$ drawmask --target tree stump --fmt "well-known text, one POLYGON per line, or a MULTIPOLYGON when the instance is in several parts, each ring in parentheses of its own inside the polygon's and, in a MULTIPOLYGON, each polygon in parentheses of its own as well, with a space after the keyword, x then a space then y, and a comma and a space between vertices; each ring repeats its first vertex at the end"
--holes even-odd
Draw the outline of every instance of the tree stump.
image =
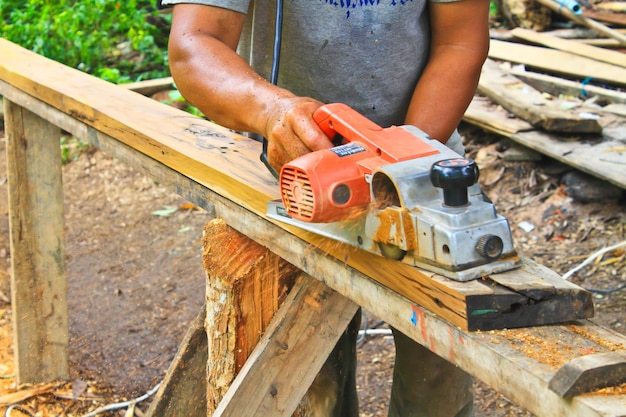
MULTIPOLYGON (((206 326, 208 341, 207 386, 207 416, 212 415, 280 305, 287 295, 300 271, 290 264, 267 249, 231 228, 220 218, 208 223, 205 227, 203 237, 203 262, 207 276, 207 307, 206 326)), ((302 405, 294 414, 295 417, 303 417, 307 414, 302 405)))

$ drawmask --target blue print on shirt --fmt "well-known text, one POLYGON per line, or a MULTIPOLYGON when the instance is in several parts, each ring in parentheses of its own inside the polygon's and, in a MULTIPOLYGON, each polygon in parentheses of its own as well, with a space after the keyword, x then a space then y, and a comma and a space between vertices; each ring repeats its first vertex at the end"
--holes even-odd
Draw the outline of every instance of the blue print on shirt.
POLYGON ((381 4, 381 1, 388 4, 392 6, 404 5, 414 0, 320 0, 327 4, 337 7, 348 9, 346 12, 346 18, 350 17, 350 9, 372 6, 377 6, 381 4))

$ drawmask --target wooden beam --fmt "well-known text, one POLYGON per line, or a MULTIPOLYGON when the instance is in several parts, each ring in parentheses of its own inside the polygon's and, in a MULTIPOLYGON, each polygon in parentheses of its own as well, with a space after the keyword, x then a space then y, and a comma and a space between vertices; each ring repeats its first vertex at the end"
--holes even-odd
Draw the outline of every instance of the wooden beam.
POLYGON ((605 36, 618 40, 622 45, 626 45, 626 36, 617 31, 590 18, 584 15, 576 15, 566 7, 562 7, 559 3, 552 0, 536 0, 541 4, 566 17, 576 23, 590 28, 605 36))
MULTIPOLYGON (((532 341, 541 340, 545 342, 544 346, 558 346, 563 343, 579 346, 584 350, 602 352, 618 346, 621 351, 626 345, 626 338, 605 330, 588 321, 569 326, 550 326, 525 329, 517 331, 508 330, 474 333, 465 332, 441 317, 401 296, 321 250, 313 248, 306 240, 288 234, 280 227, 150 157, 143 155, 112 137, 102 133, 74 118, 7 86, 0 81, 0 91, 29 106, 66 130, 82 139, 98 145, 102 150, 175 191, 185 198, 225 219, 229 225, 256 241, 268 246, 278 255, 297 267, 322 280, 331 287, 415 340, 473 375, 540 417, 583 415, 597 417, 621 417, 626 411, 623 407, 626 395, 605 396, 601 394, 578 397, 565 401, 557 394, 545 392, 548 381, 555 372, 554 366, 540 361, 537 355, 527 355, 532 341)), ((568 361, 576 352, 569 351, 568 361)))
POLYGON ((568 40, 536 32, 531 30, 520 28, 515 28, 510 32, 516 37, 534 43, 588 58, 626 68, 626 54, 619 52, 604 49, 585 44, 574 40, 568 40))
POLYGON ((266 416, 279 417, 287 417, 292 414, 346 327, 355 315, 359 306, 314 278, 303 275, 278 311, 271 325, 236 378, 213 415, 215 417, 262 417, 266 416))
POLYGON ((609 89, 574 81, 539 73, 516 69, 510 69, 508 72, 538 90, 552 95, 556 97, 563 95, 587 99, 597 97, 601 103, 611 103, 626 104, 626 93, 622 91, 609 89))
POLYGON ((5 97, 4 101, 9 193, 9 211, 12 278, 11 284, 17 384, 42 383, 69 378, 67 291, 65 260, 64 230, 60 140, 61 132, 59 128, 5 97))
POLYGON ((519 123, 521 119, 511 118, 508 112, 495 106, 490 106, 478 97, 474 99, 475 104, 471 106, 482 107, 482 111, 472 111, 464 117, 464 121, 481 127, 491 132, 503 135, 513 141, 596 177, 607 181, 619 187, 626 189, 626 150, 622 142, 618 140, 602 139, 599 135, 593 138, 562 134, 553 134, 533 129, 525 129, 519 123))
POLYGON ((145 80, 131 83, 119 84, 120 87, 136 92, 145 96, 151 96, 156 93, 167 90, 171 90, 175 88, 174 82, 172 77, 168 77, 164 78, 149 80, 145 80))
POLYGON ((558 99, 549 100, 538 91, 523 82, 514 76, 499 68, 497 64, 491 60, 487 60, 483 67, 478 87, 478 92, 486 96, 523 120, 547 131, 563 133, 599 133, 602 129, 599 123, 599 115, 594 118, 581 116, 582 109, 566 110, 562 109, 563 101, 558 99))
POLYGON ((493 59, 502 60, 526 65, 531 68, 540 69, 546 72, 569 76, 580 79, 590 78, 595 80, 604 81, 610 84, 622 86, 626 85, 626 72, 623 68, 590 59, 566 52, 554 50, 546 48, 496 40, 492 39, 490 43, 489 57, 493 59))
POLYGON ((626 189, 626 150, 623 142, 616 140, 603 140, 599 137, 593 139, 587 138, 583 141, 562 135, 558 136, 539 131, 517 132, 510 137, 513 141, 535 150, 596 177, 603 179, 620 187, 626 189))
MULTIPOLYGON (((0 49, 7 58, 0 65, 0 78, 12 82, 12 89, 36 95, 46 104, 64 114, 69 114, 94 130, 114 137, 134 150, 158 161, 255 214, 264 218, 268 201, 279 197, 277 183, 259 161, 260 146, 258 142, 239 136, 214 124, 144 97, 49 60, 0 39, 0 49), (36 60, 48 69, 44 72, 34 70, 36 60), (63 79, 62 83, 49 82, 63 79)), ((527 316, 518 313, 520 308, 535 311, 543 308, 541 303, 537 303, 511 289, 478 280, 463 285, 457 282, 394 260, 378 257, 374 263, 371 254, 278 222, 279 227, 359 271, 464 329, 486 329, 527 326, 537 324, 524 318, 542 316, 534 313, 527 316), (476 313, 473 306, 479 306, 480 311, 491 311, 485 315, 476 313)), ((553 322, 589 317, 591 300, 590 295, 581 290, 580 295, 587 298, 588 303, 573 316, 548 314, 543 316, 553 322)), ((565 304, 571 303, 573 294, 569 283, 555 289, 556 299, 565 304)), ((97 147, 99 140, 97 136, 87 139, 97 147)), ((266 246, 273 247, 273 242, 267 242, 266 246)), ((553 309, 553 305, 546 304, 546 308, 553 309)))
MULTIPOLYGON (((612 25, 621 26, 626 26, 626 15, 623 13, 619 13, 602 10, 600 10, 596 9, 584 9, 583 14, 586 18, 604 22, 612 25)), ((619 29, 617 32, 620 33, 619 29)), ((623 41, 621 44, 624 45, 623 41)))
POLYGON ((509 138, 513 133, 524 131, 533 130, 534 128, 531 124, 519 118, 515 117, 510 113, 489 99, 476 94, 465 113, 463 119, 464 121, 481 128, 489 132, 495 133, 509 138))

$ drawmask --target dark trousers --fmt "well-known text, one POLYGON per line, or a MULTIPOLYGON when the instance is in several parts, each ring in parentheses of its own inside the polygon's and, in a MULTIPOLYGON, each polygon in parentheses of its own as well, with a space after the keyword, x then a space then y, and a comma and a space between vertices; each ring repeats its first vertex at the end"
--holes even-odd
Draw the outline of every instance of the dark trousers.
MULTIPOLYGON (((393 328, 396 356, 388 417, 473 417, 472 380, 471 376, 393 328)), ((358 399, 356 387, 356 342, 360 325, 361 315, 359 311, 342 336, 323 367, 308 393, 310 417, 358 417, 358 399)))

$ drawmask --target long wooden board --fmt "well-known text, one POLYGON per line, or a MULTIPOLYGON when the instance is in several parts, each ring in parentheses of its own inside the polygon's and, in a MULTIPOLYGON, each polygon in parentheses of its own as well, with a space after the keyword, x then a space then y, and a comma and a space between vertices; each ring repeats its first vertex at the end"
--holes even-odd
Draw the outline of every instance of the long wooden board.
POLYGON ((473 101, 468 112, 464 117, 464 121, 508 138, 516 142, 589 174, 607 181, 619 187, 626 189, 626 146, 619 140, 603 140, 598 136, 586 138, 562 134, 554 134, 526 128, 520 119, 510 117, 508 112, 495 106, 490 106, 483 98, 476 96, 473 101))
POLYGON ((603 141, 599 138, 581 141, 570 141, 567 137, 552 135, 540 131, 518 132, 511 136, 512 140, 574 167, 582 171, 612 183, 622 188, 626 188, 626 146, 623 142, 616 140, 603 141))
POLYGON ((510 73, 538 90, 555 96, 564 95, 586 99, 597 97, 600 103, 615 103, 622 104, 626 103, 626 92, 609 89, 574 81, 567 80, 562 78, 534 72, 515 69, 510 69, 510 73))
POLYGON ((604 81, 610 84, 622 86, 626 85, 626 71, 621 67, 596 61, 588 58, 582 57, 566 52, 540 47, 519 44, 517 43, 500 41, 492 39, 490 43, 489 57, 526 65, 531 68, 540 69, 546 72, 569 76, 580 79, 590 78, 596 80, 604 81))
MULTIPOLYGON (((625 338, 597 327, 587 320, 572 326, 554 326, 536 327, 517 331, 507 330, 492 332, 467 333, 436 314, 397 293, 344 263, 344 259, 350 260, 350 253, 336 252, 347 257, 330 256, 322 249, 316 249, 309 244, 309 235, 297 236, 286 233, 282 226, 270 222, 262 216, 203 185, 196 179, 183 175, 159 160, 138 152, 118 139, 127 134, 123 127, 109 135, 96 129, 85 119, 78 119, 0 81, 0 92, 17 104, 25 106, 78 137, 96 144, 104 151, 179 192, 182 196, 209 210, 213 209, 231 225, 256 241, 269 247, 281 257, 320 280, 341 294, 351 299, 423 345, 487 383, 540 417, 583 416, 603 417, 624 415, 626 394, 592 394, 565 400, 547 389, 547 383, 559 366, 544 363, 529 353, 535 340, 545 341, 544 346, 559 346, 560 341, 565 340, 573 346, 583 346, 583 351, 578 350, 567 353, 574 356, 579 355, 586 349, 624 351, 625 338)), ((172 112, 164 123, 165 135, 171 135, 166 122, 176 123, 178 118, 189 119, 180 112, 172 112)), ((113 109, 131 96, 116 97, 110 91, 109 104, 113 109)), ((145 115, 152 105, 145 99, 133 103, 141 106, 141 114, 145 115)), ((210 132, 215 132, 210 123, 199 123, 210 132)), ((176 134, 186 138, 184 129, 176 134)), ((250 154, 256 158, 256 151, 250 154)), ((371 263, 371 256, 366 260, 371 263)))
POLYGON ((593 113, 588 109, 578 109, 568 110, 562 108, 562 101, 558 99, 549 100, 538 91, 502 69, 492 60, 487 60, 483 67, 478 87, 478 92, 486 96, 520 118, 535 126, 548 131, 559 132, 600 133, 602 129, 599 121, 600 115, 582 116, 593 113))
POLYGON ((582 12, 585 17, 599 21, 602 21, 610 24, 619 26, 626 27, 626 15, 623 13, 618 13, 607 11, 600 10, 596 9, 586 9, 582 12))
POLYGON ((574 40, 568 40, 536 32, 531 30, 520 28, 516 28, 511 31, 514 36, 527 41, 588 58, 618 66, 626 67, 626 55, 620 52, 608 50, 593 46, 584 44, 574 40))
MULTIPOLYGON (((0 66, 0 78, 26 94, 31 94, 63 113, 68 114, 103 133, 114 137, 134 149, 161 162, 261 217, 265 216, 267 202, 278 197, 278 188, 274 179, 258 161, 260 146, 258 142, 240 137, 214 124, 153 101, 133 92, 116 88, 111 84, 44 58, 2 39, 0 46, 4 59, 0 66), (36 67, 45 66, 47 71, 40 71, 36 67)), ((560 322, 578 318, 588 317, 592 314, 591 299, 587 293, 566 282, 555 285, 545 314, 536 314, 544 305, 504 287, 477 280, 464 285, 402 263, 380 257, 373 258, 371 254, 301 230, 281 224, 282 228, 318 247, 329 255, 360 271, 418 304, 428 308, 464 329, 488 329, 560 322), (564 303, 563 313, 552 309, 555 301, 564 303), (528 315, 518 313, 525 309, 530 310, 528 315), (568 307, 572 305, 581 307, 574 311, 568 307), (579 297, 585 298, 586 302, 579 304, 579 297)), ((7 97, 6 86, 0 92, 7 97)))
POLYGON ((550 8, 555 12, 561 14, 577 24, 588 27, 601 34, 619 41, 622 45, 626 45, 626 37, 618 31, 611 28, 584 15, 577 15, 567 7, 563 7, 562 2, 551 0, 536 0, 541 4, 550 8))
POLYGON ((504 136, 509 137, 514 133, 525 131, 534 130, 534 127, 529 123, 512 115, 494 103, 489 99, 480 95, 476 95, 470 104, 464 115, 463 120, 484 130, 504 136))
POLYGON ((11 289, 14 333, 19 336, 15 341, 16 378, 18 383, 42 383, 69 377, 69 364, 66 352, 69 344, 66 276, 63 213, 62 177, 59 145, 60 129, 34 113, 5 99, 7 142, 7 174, 10 179, 9 194, 9 212, 11 259, 11 289), (56 218, 60 221, 49 222, 47 218, 56 218))

